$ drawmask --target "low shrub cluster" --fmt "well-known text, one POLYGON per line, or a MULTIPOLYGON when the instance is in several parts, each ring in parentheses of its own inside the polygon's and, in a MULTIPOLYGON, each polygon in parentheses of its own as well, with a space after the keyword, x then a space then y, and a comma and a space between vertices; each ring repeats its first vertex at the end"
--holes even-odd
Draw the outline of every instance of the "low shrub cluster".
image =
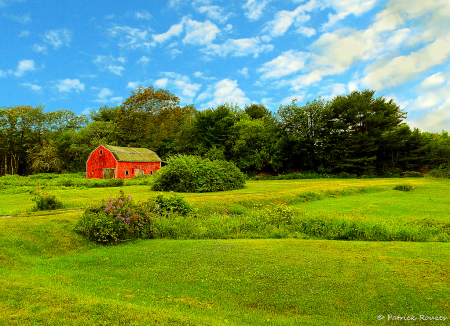
POLYGON ((59 209, 64 207, 64 206, 61 200, 59 199, 54 195, 43 191, 38 187, 35 192, 35 196, 33 199, 34 203, 35 201, 35 206, 34 210, 38 211, 51 210, 59 209))
POLYGON ((168 165, 161 168, 155 173, 153 182, 152 189, 156 191, 197 192, 195 193, 208 192, 225 191, 243 188, 245 184, 245 176, 233 163, 221 160, 211 160, 197 156, 181 155, 168 158, 168 165))
POLYGON ((120 242, 139 238, 144 239, 149 239, 154 237, 154 231, 152 225, 153 221, 158 218, 163 218, 169 214, 174 214, 178 216, 184 216, 188 214, 192 211, 192 207, 185 199, 178 195, 172 194, 169 196, 160 195, 155 198, 150 198, 146 201, 139 203, 134 201, 130 195, 126 196, 121 189, 119 197, 111 197, 98 204, 88 207, 75 226, 75 231, 85 236, 92 241, 103 244, 112 244, 120 242))
POLYGON ((75 231, 85 236, 89 239, 98 243, 107 244, 115 243, 128 240, 135 238, 143 238, 145 239, 153 237, 151 225, 151 214, 142 207, 133 201, 129 195, 125 196, 123 190, 118 197, 111 197, 101 202, 101 204, 93 205, 87 208, 75 227, 75 231))
POLYGON ((450 178, 450 167, 446 164, 441 164, 438 169, 435 169, 429 172, 429 175, 433 177, 442 178, 450 178))
POLYGON ((297 172, 292 173, 275 175, 264 173, 259 174, 254 177, 255 180, 283 180, 306 179, 330 179, 334 178, 345 179, 350 179, 357 178, 357 175, 344 172, 335 175, 327 174, 322 174, 314 172, 303 172, 301 173, 297 172))
POLYGON ((401 177, 406 178, 419 178, 424 177, 422 173, 414 171, 406 171, 401 173, 401 177))
POLYGON ((393 189, 393 190, 404 191, 411 191, 415 188, 411 185, 396 185, 393 189))

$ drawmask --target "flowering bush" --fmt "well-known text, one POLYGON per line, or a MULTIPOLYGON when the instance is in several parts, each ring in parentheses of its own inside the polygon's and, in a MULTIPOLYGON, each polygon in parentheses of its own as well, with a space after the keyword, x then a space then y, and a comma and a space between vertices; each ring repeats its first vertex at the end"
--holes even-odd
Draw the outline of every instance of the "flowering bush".
POLYGON ((149 211, 143 209, 141 206, 134 202, 130 195, 125 196, 121 189, 119 197, 111 197, 104 201, 99 205, 90 206, 78 222, 75 228, 77 232, 86 236, 91 240, 100 243, 108 244, 135 238, 140 238, 147 239, 153 237, 153 231, 151 227, 151 215, 149 211))

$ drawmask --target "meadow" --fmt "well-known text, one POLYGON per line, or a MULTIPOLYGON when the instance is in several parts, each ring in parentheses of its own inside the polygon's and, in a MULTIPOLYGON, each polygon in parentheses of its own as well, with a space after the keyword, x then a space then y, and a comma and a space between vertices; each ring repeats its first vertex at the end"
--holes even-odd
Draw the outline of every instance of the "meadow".
POLYGON ((118 194, 120 189, 138 201, 161 194, 149 189, 148 180, 134 180, 117 187, 92 187, 74 182, 63 185, 59 181, 11 184, 0 188, 0 325, 314 325, 378 325, 392 322, 393 316, 417 318, 407 322, 418 325, 425 323, 425 318, 450 318, 450 295, 448 290, 450 278, 449 211, 450 180, 430 178, 393 179, 331 179, 247 181, 245 189, 209 194, 181 194, 194 208, 195 213, 185 217, 170 215, 154 220, 155 239, 130 241, 111 246, 93 244, 72 230, 86 206, 118 194), (33 212, 32 193, 37 185, 62 199, 65 208, 51 212, 33 212), (413 186, 411 191, 393 190, 398 185, 413 186))

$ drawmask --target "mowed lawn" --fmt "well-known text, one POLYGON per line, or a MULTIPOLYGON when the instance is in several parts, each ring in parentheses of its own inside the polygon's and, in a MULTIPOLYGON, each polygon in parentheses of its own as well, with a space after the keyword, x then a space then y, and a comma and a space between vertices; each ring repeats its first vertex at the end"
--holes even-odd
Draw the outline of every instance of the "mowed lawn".
MULTIPOLYGON (((106 247, 90 243, 72 231, 82 211, 0 218, 0 325, 319 325, 379 325, 392 323, 392 316, 413 316, 418 320, 398 322, 421 325, 430 323, 445 325, 448 321, 424 321, 419 318, 450 318, 450 243, 371 242, 307 239, 171 240, 142 240, 106 247)), ((450 222, 448 199, 450 182, 446 180, 426 179, 371 179, 367 180, 305 180, 248 182, 245 189, 224 193, 183 195, 195 206, 210 205, 214 206, 241 205, 245 209, 247 202, 283 202, 312 214, 325 214, 353 219, 389 219, 397 222, 426 218, 450 222), (309 192, 324 194, 321 200, 301 202, 302 194, 309 192), (409 184, 417 187, 412 192, 403 192, 391 190, 396 184, 409 184), (336 190, 367 188, 369 192, 344 196, 336 190)), ((118 188, 53 190, 69 207, 76 208, 118 193, 118 188)), ((26 212, 32 205, 13 208, 7 198, 12 195, 30 202, 30 194, 0 195, 2 209, 26 212)), ((156 194, 143 185, 122 188, 136 199, 144 199, 156 194)))

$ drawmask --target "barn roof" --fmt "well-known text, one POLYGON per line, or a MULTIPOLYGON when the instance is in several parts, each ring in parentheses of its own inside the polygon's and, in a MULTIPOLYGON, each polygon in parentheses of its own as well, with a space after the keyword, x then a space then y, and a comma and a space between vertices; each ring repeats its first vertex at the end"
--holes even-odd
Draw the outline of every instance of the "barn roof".
POLYGON ((161 162, 161 160, 156 153, 150 150, 145 148, 141 148, 121 147, 109 145, 101 145, 110 151, 114 157, 118 162, 161 162))

